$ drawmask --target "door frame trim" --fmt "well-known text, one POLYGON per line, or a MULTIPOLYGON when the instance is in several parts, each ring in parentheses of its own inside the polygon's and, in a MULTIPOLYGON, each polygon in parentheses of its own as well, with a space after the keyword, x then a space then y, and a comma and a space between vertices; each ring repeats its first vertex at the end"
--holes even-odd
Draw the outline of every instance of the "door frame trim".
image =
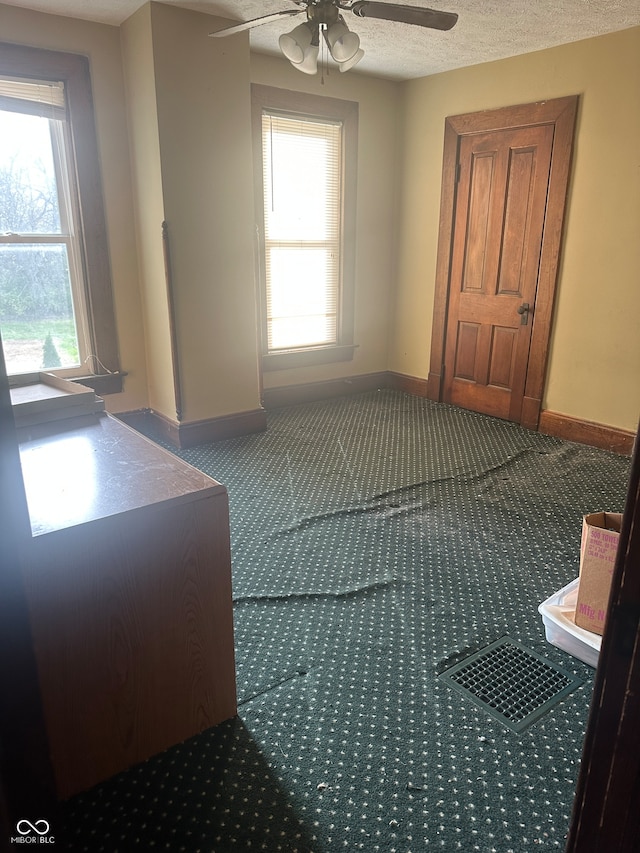
POLYGON ((554 124, 548 199, 544 222, 534 318, 520 425, 537 430, 546 376, 548 347, 558 273, 564 218, 571 166, 574 130, 579 98, 575 95, 533 103, 446 117, 445 123, 439 228, 429 374, 427 382, 427 397, 441 402, 444 388, 444 362, 457 192, 457 168, 461 138, 475 134, 540 125, 554 124))

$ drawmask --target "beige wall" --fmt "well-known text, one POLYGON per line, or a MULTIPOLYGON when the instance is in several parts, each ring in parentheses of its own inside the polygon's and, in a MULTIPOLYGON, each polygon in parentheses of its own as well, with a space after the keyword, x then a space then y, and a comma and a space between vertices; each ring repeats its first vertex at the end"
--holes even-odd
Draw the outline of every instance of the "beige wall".
POLYGON ((148 407, 175 418, 175 399, 171 350, 171 336, 161 226, 164 219, 164 201, 162 193, 162 172, 158 134, 158 123, 151 23, 151 8, 147 3, 121 27, 122 50, 131 156, 137 243, 140 275, 140 293, 143 311, 143 323, 148 382, 148 407))
POLYGON ((403 168, 396 308, 389 365, 390 369, 424 378, 428 374, 437 242, 444 119, 451 115, 575 94, 580 96, 573 170, 567 210, 565 240, 559 278, 555 318, 543 408, 582 419, 635 431, 640 413, 640 285, 640 28, 535 53, 408 82, 404 87, 403 118, 403 168))
POLYGON ((388 362, 389 319, 394 293, 396 222, 395 212, 397 203, 400 100, 400 84, 350 72, 343 74, 334 69, 327 75, 307 76, 293 68, 289 62, 278 57, 254 54, 251 58, 251 82, 324 96, 356 101, 359 106, 356 247, 355 319, 354 341, 357 347, 352 361, 310 368, 268 372, 263 375, 265 388, 386 371, 388 362))
POLYGON ((167 221, 170 248, 176 339, 176 361, 180 379, 182 419, 187 422, 259 409, 252 224, 253 194, 251 168, 248 36, 222 44, 207 37, 217 19, 163 4, 146 4, 122 26, 135 182, 141 276, 149 365, 149 406, 175 421, 176 408, 161 225, 167 221))
POLYGON ((107 408, 118 410, 138 409, 147 405, 147 382, 143 327, 138 282, 138 274, 126 118, 119 28, 28 11, 0 4, 0 36, 3 40, 37 47, 86 54, 90 61, 99 152, 102 170, 102 177, 121 364, 128 373, 124 393, 106 397, 107 408))
POLYGON ((207 33, 224 22, 217 18, 153 2, 151 14, 160 155, 165 216, 170 232, 176 320, 185 422, 256 410, 260 405, 257 359, 257 328, 254 273, 253 194, 248 34, 223 41, 209 38, 207 33))

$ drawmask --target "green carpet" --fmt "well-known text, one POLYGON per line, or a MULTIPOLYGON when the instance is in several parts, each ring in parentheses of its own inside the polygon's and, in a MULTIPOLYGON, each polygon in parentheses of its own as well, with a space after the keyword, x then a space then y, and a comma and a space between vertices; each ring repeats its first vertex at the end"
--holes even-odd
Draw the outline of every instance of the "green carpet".
POLYGON ((597 510, 622 510, 630 460, 530 432, 518 426, 391 391, 381 391, 270 412, 268 432, 182 451, 178 455, 228 486, 230 500, 239 716, 65 803, 55 831, 67 851, 158 850, 219 853, 253 850, 311 853, 344 850, 414 853, 431 850, 509 853, 564 848, 593 680, 593 669, 546 643, 537 604, 577 576, 582 514, 597 510), (512 732, 438 678, 446 669, 506 634, 584 681, 524 732, 512 732))

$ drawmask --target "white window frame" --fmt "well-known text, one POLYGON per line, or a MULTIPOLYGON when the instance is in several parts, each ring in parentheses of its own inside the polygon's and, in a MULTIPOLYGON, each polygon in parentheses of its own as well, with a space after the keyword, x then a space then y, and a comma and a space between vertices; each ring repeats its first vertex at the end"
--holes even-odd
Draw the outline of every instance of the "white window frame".
POLYGON ((261 308, 261 339, 262 365, 264 370, 277 370, 352 359, 354 347, 355 235, 357 166, 357 144, 358 104, 350 101, 306 94, 254 84, 252 88, 255 175, 256 216, 259 250, 259 301, 261 308), (337 296, 336 340, 334 344, 268 351, 267 340, 265 251, 262 134, 262 117, 265 112, 342 123, 342 200, 340 246, 339 292, 337 296))

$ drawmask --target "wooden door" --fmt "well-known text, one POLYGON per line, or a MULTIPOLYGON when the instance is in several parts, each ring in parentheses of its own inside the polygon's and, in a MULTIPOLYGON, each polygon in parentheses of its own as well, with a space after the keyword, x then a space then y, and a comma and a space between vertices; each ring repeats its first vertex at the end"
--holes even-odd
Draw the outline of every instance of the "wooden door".
POLYGON ((445 357, 446 370, 444 389, 445 401, 494 416, 519 422, 522 409, 535 303, 553 138, 553 126, 543 125, 481 134, 462 138, 460 147, 458 200, 455 223, 445 357))
POLYGON ((439 237, 430 367, 427 393, 429 397, 537 428, 542 401, 576 113, 577 96, 446 118, 439 237))

